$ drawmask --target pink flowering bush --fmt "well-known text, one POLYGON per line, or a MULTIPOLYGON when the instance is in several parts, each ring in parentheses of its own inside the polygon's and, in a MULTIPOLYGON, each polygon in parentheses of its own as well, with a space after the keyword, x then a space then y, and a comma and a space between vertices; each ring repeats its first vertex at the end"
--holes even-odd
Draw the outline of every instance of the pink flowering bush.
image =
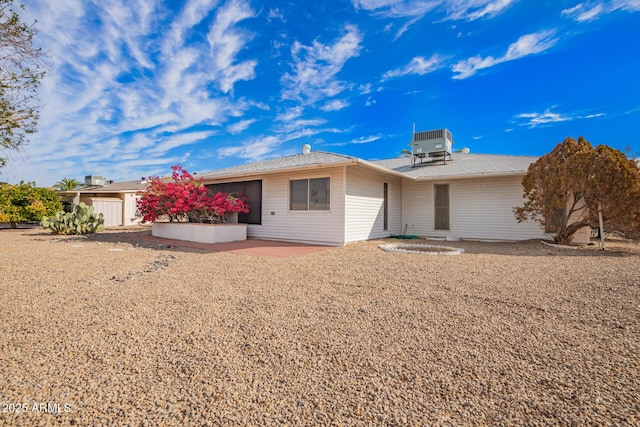
POLYGON ((154 177, 149 180, 146 192, 142 193, 137 203, 137 207, 143 218, 143 222, 153 222, 166 217, 171 221, 186 221, 200 223, 225 223, 228 214, 234 212, 241 213, 248 213, 248 206, 245 197, 241 194, 236 195, 220 192, 212 195, 201 179, 197 180, 188 172, 180 166, 172 166, 172 180, 164 180, 158 177, 154 177))

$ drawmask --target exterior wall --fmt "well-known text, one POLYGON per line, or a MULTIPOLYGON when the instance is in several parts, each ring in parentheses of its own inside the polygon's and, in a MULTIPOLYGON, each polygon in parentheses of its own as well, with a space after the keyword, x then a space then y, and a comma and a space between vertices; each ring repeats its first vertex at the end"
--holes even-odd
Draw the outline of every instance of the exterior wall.
POLYGON ((122 193, 118 195, 123 201, 123 225, 128 226, 137 224, 141 222, 142 218, 141 216, 136 216, 137 211, 136 202, 141 197, 134 193, 122 193))
POLYGON ((247 236, 246 229, 246 224, 205 224, 177 222, 154 222, 152 226, 152 235, 157 237, 203 243, 217 243, 241 241, 246 240, 247 236))
POLYGON ((129 226, 141 223, 142 217, 136 217, 137 208, 136 203, 140 196, 135 193, 128 193, 120 192, 118 193, 92 193, 84 194, 80 193, 80 198, 73 203, 83 202, 90 206, 94 206, 95 211, 99 213, 103 213, 105 220, 105 227, 122 226, 129 226))
POLYGON ((123 201, 118 198, 94 197, 81 197, 80 200, 89 206, 93 206, 96 213, 102 213, 104 218, 104 226, 107 227, 119 226, 123 225, 123 201))
POLYGON ((439 181, 415 181, 403 180, 402 215, 402 223, 407 233, 424 237, 443 237, 498 240, 523 240, 535 238, 545 238, 544 231, 537 222, 516 223, 512 207, 520 205, 524 202, 520 176, 513 177, 439 181), (434 201, 433 188, 434 184, 450 184, 450 231, 434 230, 434 201))
MULTIPOLYGON (((344 220, 345 216, 345 199, 344 195, 345 179, 345 171, 343 167, 330 168, 286 173, 271 174, 260 176, 253 175, 246 177, 246 180, 262 179, 262 217, 260 225, 252 224, 247 224, 247 236, 255 238, 296 242, 341 246, 345 244, 344 220), (290 211, 289 206, 289 196, 290 180, 330 177, 330 211, 290 211)), ((209 184, 225 182, 240 181, 239 178, 207 182, 209 184)))
POLYGON ((351 242, 385 237, 401 233, 402 183, 400 178, 356 167, 348 167, 347 172, 345 206, 345 230, 346 242, 351 242), (384 210, 383 206, 384 182, 388 183, 388 230, 384 230, 384 210))

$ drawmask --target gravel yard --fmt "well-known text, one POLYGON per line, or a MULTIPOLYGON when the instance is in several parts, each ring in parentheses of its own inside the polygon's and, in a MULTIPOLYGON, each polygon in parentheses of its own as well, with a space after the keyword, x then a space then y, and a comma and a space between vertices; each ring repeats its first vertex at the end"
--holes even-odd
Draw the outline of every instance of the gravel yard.
POLYGON ((398 240, 370 241, 285 259, 173 248, 136 240, 135 233, 109 232, 85 238, 62 237, 37 230, 0 230, 0 359, 0 425, 41 426, 50 425, 469 425, 638 425, 640 421, 640 245, 619 241, 609 243, 609 250, 552 248, 537 242, 511 243, 450 242, 466 252, 455 256, 383 252, 378 246, 398 240))

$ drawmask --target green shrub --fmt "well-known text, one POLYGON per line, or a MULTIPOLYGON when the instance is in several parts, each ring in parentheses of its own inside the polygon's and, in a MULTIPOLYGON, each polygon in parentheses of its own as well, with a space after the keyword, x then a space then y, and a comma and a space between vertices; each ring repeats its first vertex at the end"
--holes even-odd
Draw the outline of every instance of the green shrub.
POLYGON ((44 228, 48 228, 55 234, 85 234, 94 233, 103 228, 104 220, 102 212, 96 216, 93 206, 89 206, 82 202, 75 206, 72 212, 59 211, 55 216, 47 217, 43 218, 41 224, 44 228))

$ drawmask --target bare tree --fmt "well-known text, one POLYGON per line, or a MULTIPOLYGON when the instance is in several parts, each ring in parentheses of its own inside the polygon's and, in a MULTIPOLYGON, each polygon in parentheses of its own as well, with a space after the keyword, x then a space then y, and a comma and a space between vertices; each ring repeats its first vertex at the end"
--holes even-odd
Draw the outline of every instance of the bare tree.
POLYGON ((23 5, 14 5, 14 0, 0 0, 0 168, 7 163, 7 151, 17 151, 31 133, 35 132, 39 116, 39 100, 37 94, 37 88, 45 73, 44 55, 42 49, 34 47, 33 40, 36 31, 34 27, 35 23, 29 24, 22 21, 16 9, 24 9, 23 5))

